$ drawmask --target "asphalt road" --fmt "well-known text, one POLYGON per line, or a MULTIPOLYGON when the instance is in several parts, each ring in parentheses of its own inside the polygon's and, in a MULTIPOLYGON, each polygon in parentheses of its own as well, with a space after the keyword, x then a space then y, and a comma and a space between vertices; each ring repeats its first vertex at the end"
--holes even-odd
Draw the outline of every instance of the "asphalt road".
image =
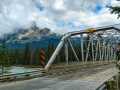
POLYGON ((100 84, 101 86, 101 83, 93 82, 88 82, 73 80, 65 80, 54 78, 35 78, 35 79, 23 81, 6 84, 0 86, 0 90, 95 90, 95 88, 97 88, 100 84))
POLYGON ((99 86, 103 83, 102 82, 86 81, 81 81, 76 79, 86 75, 87 76, 92 73, 92 74, 103 71, 110 68, 114 67, 115 69, 115 64, 109 64, 111 65, 106 65, 94 67, 84 69, 73 72, 67 73, 69 74, 59 75, 54 75, 42 77, 32 79, 23 81, 12 82, 8 83, 2 83, 0 86, 0 90, 94 90, 99 86))

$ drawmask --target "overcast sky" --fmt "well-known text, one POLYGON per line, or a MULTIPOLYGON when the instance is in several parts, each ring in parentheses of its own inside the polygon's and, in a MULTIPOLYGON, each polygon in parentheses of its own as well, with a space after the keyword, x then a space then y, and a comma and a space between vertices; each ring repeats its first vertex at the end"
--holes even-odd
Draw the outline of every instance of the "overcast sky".
POLYGON ((117 15, 111 14, 110 13, 108 8, 105 7, 110 5, 115 6, 120 5, 120 1, 112 0, 0 0, 0 36, 7 32, 7 33, 12 32, 19 29, 20 28, 29 28, 33 21, 35 21, 38 27, 42 28, 46 27, 50 28, 53 32, 58 32, 56 33, 64 34, 64 33, 76 30, 82 30, 87 28, 103 26, 113 24, 120 23, 120 19, 117 19, 117 15))

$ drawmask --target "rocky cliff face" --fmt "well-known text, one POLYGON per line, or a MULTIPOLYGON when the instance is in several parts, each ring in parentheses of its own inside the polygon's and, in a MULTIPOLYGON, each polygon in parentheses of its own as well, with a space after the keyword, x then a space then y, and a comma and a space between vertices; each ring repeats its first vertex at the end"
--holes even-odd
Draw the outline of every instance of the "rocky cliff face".
POLYGON ((16 42, 23 43, 29 42, 36 41, 38 42, 39 41, 44 37, 54 37, 61 36, 61 35, 51 32, 52 31, 48 28, 41 29, 37 27, 32 27, 28 29, 23 30, 25 29, 19 29, 16 33, 8 34, 6 35, 7 39, 7 42, 14 42, 12 43, 16 42))
MULTIPOLYGON (((45 36, 49 34, 50 34, 50 29, 46 28, 42 29, 36 28, 38 29, 31 28, 30 29, 24 30, 20 30, 17 32, 15 37, 19 39, 21 39, 27 37, 36 37, 41 38, 39 37, 45 36)), ((14 35, 13 34, 13 36, 14 36, 14 35)))

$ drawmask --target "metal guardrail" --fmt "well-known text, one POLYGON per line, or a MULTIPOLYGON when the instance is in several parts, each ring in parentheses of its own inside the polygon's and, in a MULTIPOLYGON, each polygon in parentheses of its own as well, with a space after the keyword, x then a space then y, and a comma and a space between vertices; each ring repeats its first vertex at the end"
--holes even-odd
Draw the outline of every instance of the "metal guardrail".
POLYGON ((35 71, 27 72, 22 73, 18 73, 8 74, 0 75, 0 82, 7 81, 20 79, 25 78, 31 77, 40 76, 41 75, 43 71, 39 70, 35 71))
MULTIPOLYGON (((107 86, 106 82, 106 80, 102 85, 97 88, 96 90, 105 90, 107 86)), ((116 74, 109 79, 107 81, 112 80, 114 80, 114 76, 118 74, 117 72, 116 74)))

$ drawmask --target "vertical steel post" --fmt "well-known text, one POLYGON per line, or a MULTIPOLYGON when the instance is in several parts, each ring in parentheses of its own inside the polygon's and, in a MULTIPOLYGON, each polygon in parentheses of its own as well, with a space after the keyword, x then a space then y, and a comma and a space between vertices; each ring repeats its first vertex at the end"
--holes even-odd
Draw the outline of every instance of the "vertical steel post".
POLYGON ((111 59, 112 52, 111 51, 112 51, 112 47, 110 46, 110 61, 111 59))
POLYGON ((103 60, 107 60, 105 58, 105 47, 106 47, 104 42, 104 46, 103 55, 103 60))
POLYGON ((107 48, 105 45, 105 58, 103 59, 107 60, 106 52, 107 48))
POLYGON ((84 56, 83 43, 83 35, 82 34, 80 35, 81 39, 80 43, 81 45, 81 51, 82 61, 84 61, 84 56))
POLYGON ((102 60, 101 57, 101 43, 99 38, 99 59, 102 60))
POLYGON ((99 43, 98 39, 99 40, 98 38, 96 45, 97 43, 95 51, 95 60, 97 60, 98 52, 98 41, 99 43))
POLYGON ((93 41, 93 34, 91 32, 90 37, 92 49, 92 58, 94 62, 94 52, 93 41))
POLYGON ((110 60, 110 45, 108 45, 108 60, 110 60))
POLYGON ((106 51, 107 55, 107 61, 109 58, 109 45, 107 45, 107 53, 106 51))
POLYGON ((111 60, 111 45, 109 48, 109 60, 111 60))
POLYGON ((102 51, 102 58, 100 59, 104 60, 103 57, 104 57, 105 45, 105 40, 103 38, 103 42, 102 51))
POLYGON ((87 61, 89 53, 90 46, 90 42, 91 42, 89 38, 89 40, 87 50, 85 61, 87 61))
POLYGON ((65 44, 65 57, 67 63, 68 61, 68 43, 66 39, 65 44))
POLYGON ((112 53, 112 48, 111 46, 110 55, 110 59, 111 61, 113 56, 112 53))
POLYGON ((111 51, 112 47, 110 45, 110 50, 109 55, 111 61, 111 51))
POLYGON ((112 47, 112 56, 113 54, 112 60, 114 60, 114 49, 112 47))
POLYGON ((114 60, 117 60, 116 51, 114 51, 114 60))
POLYGON ((114 60, 116 60, 116 51, 114 49, 114 60))

